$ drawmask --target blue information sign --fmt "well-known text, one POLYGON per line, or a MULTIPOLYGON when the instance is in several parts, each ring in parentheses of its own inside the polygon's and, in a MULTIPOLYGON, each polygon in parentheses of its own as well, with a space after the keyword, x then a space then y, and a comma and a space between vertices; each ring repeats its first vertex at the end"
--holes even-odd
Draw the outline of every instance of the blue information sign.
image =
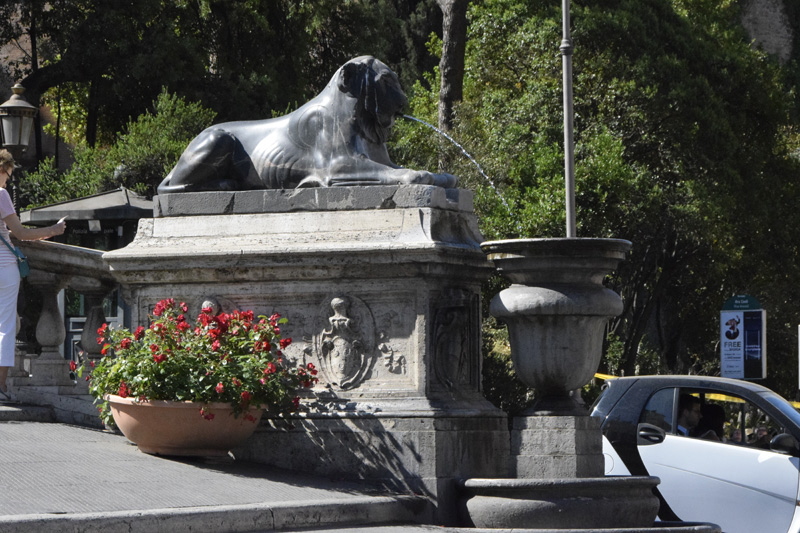
POLYGON ((721 376, 742 379, 762 379, 766 377, 767 360, 766 343, 766 314, 757 299, 747 295, 736 295, 725 302, 720 315, 721 376))

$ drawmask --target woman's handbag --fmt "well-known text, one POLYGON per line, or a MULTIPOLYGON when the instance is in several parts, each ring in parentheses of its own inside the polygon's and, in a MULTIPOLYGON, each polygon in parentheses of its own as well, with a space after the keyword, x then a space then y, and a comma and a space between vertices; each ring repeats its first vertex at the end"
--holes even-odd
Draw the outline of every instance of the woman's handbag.
POLYGON ((1 236, 0 238, 3 242, 12 252, 15 256, 20 275, 21 278, 25 278, 30 272, 30 266, 27 258, 23 253, 18 247, 13 246, 3 238, 1 236))

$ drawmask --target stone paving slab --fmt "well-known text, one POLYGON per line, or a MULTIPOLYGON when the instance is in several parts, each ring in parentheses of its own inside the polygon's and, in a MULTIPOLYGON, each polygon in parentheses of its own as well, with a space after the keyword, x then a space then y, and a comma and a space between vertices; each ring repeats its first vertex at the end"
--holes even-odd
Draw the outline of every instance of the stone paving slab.
POLYGON ((324 525, 385 523, 411 520, 425 509, 425 501, 413 496, 388 495, 355 484, 302 475, 229 459, 174 459, 143 454, 122 436, 103 431, 70 425, 34 422, 0 422, 0 531, 7 533, 19 531, 54 532, 156 532, 201 531, 221 532, 271 530, 324 525))

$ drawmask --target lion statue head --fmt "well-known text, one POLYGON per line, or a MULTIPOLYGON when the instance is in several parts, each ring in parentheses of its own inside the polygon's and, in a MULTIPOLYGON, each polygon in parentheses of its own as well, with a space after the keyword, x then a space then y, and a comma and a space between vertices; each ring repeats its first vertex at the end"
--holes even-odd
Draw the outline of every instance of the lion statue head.
POLYGON ((408 103, 407 98, 401 87, 398 77, 389 67, 379 60, 370 56, 361 56, 351 60, 342 66, 334 77, 341 91, 357 99, 354 110, 357 128, 367 140, 375 144, 381 144, 386 142, 396 117, 400 115, 408 103))

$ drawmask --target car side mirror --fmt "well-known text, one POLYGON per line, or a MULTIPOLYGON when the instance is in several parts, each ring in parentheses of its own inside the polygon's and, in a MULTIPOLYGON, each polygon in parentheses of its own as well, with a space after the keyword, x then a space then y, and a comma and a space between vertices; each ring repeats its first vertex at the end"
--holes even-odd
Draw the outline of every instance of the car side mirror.
POLYGON ((770 450, 778 453, 796 456, 800 456, 800 444, 795 437, 787 433, 782 433, 775 436, 770 442, 770 450))
POLYGON ((641 446, 644 445, 649 445, 658 444, 664 441, 666 433, 663 429, 652 424, 644 423, 640 423, 637 427, 637 445, 641 446))

